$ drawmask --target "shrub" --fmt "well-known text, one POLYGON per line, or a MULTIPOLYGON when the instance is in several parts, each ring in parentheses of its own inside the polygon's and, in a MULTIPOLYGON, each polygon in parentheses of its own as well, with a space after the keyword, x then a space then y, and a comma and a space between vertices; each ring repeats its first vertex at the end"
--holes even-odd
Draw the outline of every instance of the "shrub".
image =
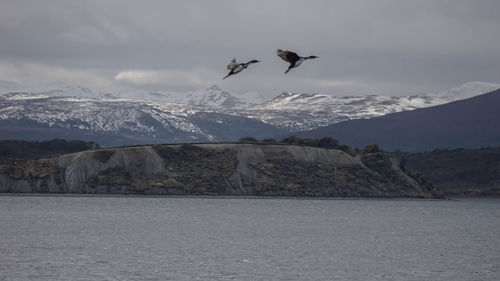
POLYGON ((362 154, 367 154, 372 153, 381 152, 381 151, 377 145, 375 144, 368 144, 370 145, 366 145, 364 149, 362 150, 362 154))
POLYGON ((295 136, 291 136, 285 138, 280 141, 282 143, 293 144, 297 145, 312 146, 316 146, 315 144, 315 140, 304 138, 296 138, 295 136))
POLYGON ((296 143, 297 138, 294 136, 290 136, 288 137, 287 137, 281 140, 280 142, 283 143, 292 144, 296 143))
POLYGON ((399 164, 399 166, 402 171, 406 172, 406 159, 405 157, 401 157, 399 164))
POLYGON ((324 137, 320 139, 316 141, 316 143, 318 147, 326 148, 330 148, 335 149, 339 147, 339 142, 335 139, 328 137, 324 137))
POLYGON ((238 142, 258 142, 258 140, 252 137, 243 137, 239 139, 238 142))
MULTIPOLYGON (((298 138, 294 136, 290 136, 281 140, 280 143, 284 143, 289 144, 316 147, 341 150, 353 156, 359 154, 358 148, 354 149, 344 144, 340 144, 337 140, 329 137, 325 137, 318 139, 298 138)), ((378 152, 379 151, 377 146, 373 144, 378 152)))

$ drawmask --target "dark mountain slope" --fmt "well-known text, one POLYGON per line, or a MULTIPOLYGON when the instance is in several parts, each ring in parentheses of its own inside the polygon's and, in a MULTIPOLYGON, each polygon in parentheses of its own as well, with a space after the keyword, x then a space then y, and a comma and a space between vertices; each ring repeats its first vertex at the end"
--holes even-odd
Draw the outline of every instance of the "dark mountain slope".
POLYGON ((496 148, 466 149, 441 149, 428 152, 413 153, 403 152, 398 152, 394 154, 404 162, 401 165, 404 171, 406 167, 421 173, 447 196, 500 196, 500 147, 496 148))
POLYGON ((500 146, 500 89, 492 92, 468 99, 437 106, 392 114, 370 119, 351 120, 308 131, 294 134, 299 137, 317 138, 327 136, 337 139, 341 142, 351 146, 362 147, 368 144, 375 143, 386 150, 420 151, 431 150, 438 148, 477 148, 483 146, 500 146))

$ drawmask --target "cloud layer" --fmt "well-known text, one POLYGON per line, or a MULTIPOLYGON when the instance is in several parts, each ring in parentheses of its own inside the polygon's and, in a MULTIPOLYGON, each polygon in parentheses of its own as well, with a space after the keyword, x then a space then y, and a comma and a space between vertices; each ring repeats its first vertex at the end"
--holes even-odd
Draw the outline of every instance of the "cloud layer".
POLYGON ((0 12, 0 80, 12 80, 23 83, 62 81, 85 84, 92 88, 120 89, 139 87, 152 87, 167 90, 192 90, 214 83, 235 92, 261 92, 270 96, 285 91, 295 91, 349 94, 383 93, 396 95, 444 89, 472 80, 500 82, 500 21, 497 12, 500 8, 500 2, 484 0, 474 1, 459 0, 413 1, 223 1, 65 1, 61 0, 35 1, 2 0, 0 12), (321 59, 306 62, 286 75, 282 74, 288 65, 275 55, 276 48, 296 50, 304 55, 317 54, 321 59), (256 58, 262 61, 239 74, 222 81, 227 71, 225 67, 233 56, 242 61, 256 58))

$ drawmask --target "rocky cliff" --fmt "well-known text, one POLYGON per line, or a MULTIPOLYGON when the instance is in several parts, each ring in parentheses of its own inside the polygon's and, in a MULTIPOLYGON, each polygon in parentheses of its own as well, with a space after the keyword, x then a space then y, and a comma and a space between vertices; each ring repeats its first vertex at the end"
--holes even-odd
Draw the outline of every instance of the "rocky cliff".
POLYGON ((399 168, 398 160, 382 152, 363 154, 353 156, 339 150, 301 146, 269 144, 221 143, 193 144, 158 145, 91 150, 44 159, 32 160, 4 160, 0 167, 0 192, 9 193, 74 193, 129 194, 192 195, 209 195, 294 196, 379 197, 415 197, 432 198, 439 197, 438 192, 431 186, 409 176, 399 168))

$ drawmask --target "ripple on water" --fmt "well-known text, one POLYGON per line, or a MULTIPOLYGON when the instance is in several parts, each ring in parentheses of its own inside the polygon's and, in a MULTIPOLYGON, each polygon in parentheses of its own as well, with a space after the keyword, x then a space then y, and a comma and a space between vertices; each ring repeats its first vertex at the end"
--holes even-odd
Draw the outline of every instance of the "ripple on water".
POLYGON ((11 280, 218 280, 415 280, 500 280, 500 199, 432 200, 327 200, 204 198, 95 197, 64 197, 0 196, 0 279, 11 280))

